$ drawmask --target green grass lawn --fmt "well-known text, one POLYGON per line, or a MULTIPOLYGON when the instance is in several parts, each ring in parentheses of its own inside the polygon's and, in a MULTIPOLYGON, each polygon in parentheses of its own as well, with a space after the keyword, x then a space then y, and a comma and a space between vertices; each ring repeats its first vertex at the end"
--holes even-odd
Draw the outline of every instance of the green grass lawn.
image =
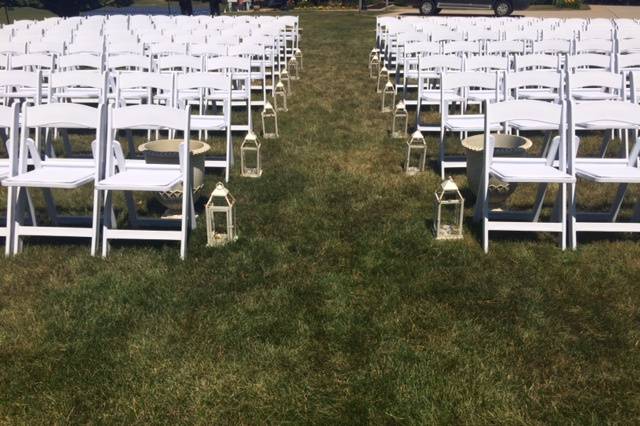
MULTIPOLYGON (((492 240, 489 256, 482 252, 469 205, 464 241, 436 242, 431 235, 432 197, 440 178, 432 170, 412 178, 401 173, 405 143, 389 139, 389 117, 378 112, 380 99, 367 75, 367 55, 373 44, 375 16, 350 12, 301 12, 304 57, 303 81, 295 83, 290 112, 281 115, 281 139, 263 142, 265 174, 259 180, 243 179, 235 172, 229 188, 238 198, 239 241, 225 248, 207 249, 203 213, 190 242, 188 260, 181 262, 176 244, 116 244, 109 259, 90 258, 88 242, 27 241, 23 255, 0 261, 0 422, 6 424, 78 423, 321 424, 604 424, 631 424, 640 422, 640 285, 640 241, 630 235, 608 235, 581 241, 578 252, 561 252, 552 235, 508 234, 492 240)), ((89 190, 61 198, 66 209, 87 211, 89 190)), ((612 193, 588 188, 581 193, 595 206, 603 204, 612 193)), ((534 191, 523 186, 513 198, 514 205, 524 204, 534 191)), ((467 197, 472 201, 463 174, 455 174, 467 197)), ((210 174, 205 192, 210 193, 218 177, 210 174)), ((428 138, 431 159, 436 154, 434 137, 428 138)), ((154 210, 153 202, 141 200, 140 208, 154 210)))

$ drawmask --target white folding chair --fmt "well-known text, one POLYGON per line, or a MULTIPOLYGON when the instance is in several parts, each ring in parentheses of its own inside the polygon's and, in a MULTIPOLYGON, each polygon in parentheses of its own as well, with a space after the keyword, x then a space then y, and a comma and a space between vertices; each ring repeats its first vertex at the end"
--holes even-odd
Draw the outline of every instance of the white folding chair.
MULTIPOLYGON (((195 229, 195 213, 193 204, 191 158, 189 147, 190 129, 190 115, 188 110, 181 110, 170 107, 155 105, 137 105, 120 108, 110 109, 107 137, 111 142, 108 150, 105 178, 96 183, 96 189, 105 199, 104 205, 102 235, 102 256, 108 256, 111 240, 167 240, 180 242, 180 258, 185 259, 187 248, 187 238, 189 229, 195 229), (173 190, 178 185, 182 185, 182 207, 178 230, 165 230, 169 219, 130 219, 130 223, 137 225, 136 229, 118 229, 113 208, 113 193, 117 191, 134 192, 164 192, 173 190), (154 128, 182 132, 183 140, 179 149, 179 164, 149 164, 136 160, 125 160, 120 144, 115 139, 116 131, 128 129, 147 129, 154 128), (155 224, 157 229, 147 229, 155 224)), ((127 206, 129 211, 130 218, 137 216, 132 198, 128 198, 127 206)))
MULTIPOLYGON (((197 89, 201 95, 197 114, 191 114, 191 130, 200 132, 225 132, 226 137, 224 158, 205 160, 205 168, 223 168, 225 172, 225 180, 228 181, 233 160, 233 148, 231 134, 231 115, 232 77, 224 75, 209 73, 188 73, 177 75, 175 85, 175 99, 180 99, 180 93, 184 91, 190 92, 197 89), (205 99, 205 94, 222 103, 221 113, 208 113, 208 103, 205 99)), ((183 101, 181 106, 189 110, 191 105, 183 101)))
POLYGON ((565 105, 533 100, 512 100, 496 103, 486 103, 484 121, 484 161, 483 174, 478 194, 475 217, 483 219, 483 246, 485 253, 488 253, 490 232, 499 231, 555 232, 561 234, 561 248, 565 250, 567 225, 566 204, 567 198, 566 185, 575 182, 575 178, 566 172, 566 121, 564 117, 565 105), (555 152, 543 157, 534 158, 520 157, 494 157, 495 140, 490 133, 498 126, 507 131, 511 122, 521 120, 527 121, 536 120, 548 128, 556 128, 558 132, 557 144, 559 161, 557 167, 554 164, 555 152), (489 207, 489 184, 491 177, 506 183, 534 183, 542 185, 532 212, 516 212, 492 211, 489 207), (548 184, 559 184, 559 190, 552 219, 547 222, 539 221, 540 210, 548 184))
POLYGON ((17 195, 9 198, 9 208, 13 221, 13 255, 22 251, 22 237, 40 236, 86 238, 91 239, 91 254, 95 255, 97 249, 99 228, 99 208, 101 201, 96 190, 93 195, 93 216, 89 218, 71 216, 59 217, 50 189, 74 190, 100 179, 104 169, 103 165, 104 143, 105 107, 102 103, 97 108, 76 104, 50 104, 31 106, 25 104, 22 111, 20 148, 19 155, 12 157, 13 166, 18 171, 15 175, 2 181, 3 186, 16 188, 17 195), (53 158, 41 158, 35 143, 29 136, 29 130, 53 127, 69 129, 94 129, 96 133, 95 139, 91 145, 93 159, 67 158, 63 159, 53 158), (48 214, 53 226, 41 226, 33 219, 31 225, 24 222, 27 192, 32 188, 40 188, 44 191, 48 214))
POLYGON ((579 156, 579 139, 575 136, 578 130, 584 131, 605 129, 615 129, 632 130, 637 136, 637 131, 640 126, 640 105, 622 101, 602 101, 578 103, 572 100, 569 105, 569 132, 571 144, 569 150, 569 173, 583 181, 614 184, 618 185, 615 198, 608 212, 578 212, 577 203, 576 188, 579 184, 572 185, 570 191, 570 246, 575 249, 577 245, 577 232, 640 232, 640 206, 636 203, 630 221, 618 221, 629 184, 640 183, 639 155, 640 151, 640 140, 636 140, 628 156, 619 158, 595 158, 579 156))
MULTIPOLYGON (((0 159, 0 181, 15 176, 18 172, 17 162, 11 161, 18 156, 20 142, 19 137, 19 123, 20 103, 15 101, 11 107, 4 106, 0 106, 0 128, 8 129, 6 145, 8 158, 0 159)), ((16 193, 15 188, 9 186, 7 197, 7 209, 6 220, 4 226, 0 226, 0 236, 5 237, 5 256, 11 255, 13 246, 13 229, 14 231, 12 210, 10 208, 15 202, 16 193)), ((33 211, 30 204, 29 212, 33 211)))
POLYGON ((446 155, 446 133, 460 133, 463 137, 469 132, 478 132, 483 130, 483 114, 465 114, 466 93, 469 89, 474 88, 488 90, 493 90, 493 101, 497 102, 500 97, 499 93, 500 83, 500 73, 459 72, 461 73, 442 73, 440 79, 440 100, 441 104, 440 109, 441 114, 440 125, 439 156, 440 174, 443 179, 448 168, 466 168, 466 160, 446 155), (449 109, 452 98, 447 94, 454 91, 462 100, 461 114, 450 114, 449 109))

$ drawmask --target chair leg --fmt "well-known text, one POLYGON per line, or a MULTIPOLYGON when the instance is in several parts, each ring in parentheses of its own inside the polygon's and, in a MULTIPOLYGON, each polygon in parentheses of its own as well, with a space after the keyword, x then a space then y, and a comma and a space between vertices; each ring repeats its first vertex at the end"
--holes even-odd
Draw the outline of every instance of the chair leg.
POLYGON ((567 191, 566 184, 562 183, 560 188, 561 192, 560 209, 561 220, 562 224, 561 241, 561 247, 562 251, 566 250, 567 234, 567 216, 566 212, 567 200, 567 191))
POLYGON ((577 247, 576 217, 577 212, 576 193, 576 184, 574 183, 569 184, 568 195, 569 198, 568 203, 569 207, 568 218, 568 233, 569 245, 570 249, 575 250, 577 247))
POLYGON ((18 187, 16 190, 16 202, 13 209, 13 231, 12 254, 16 255, 22 251, 22 240, 20 234, 18 230, 19 226, 24 224, 25 208, 25 199, 26 189, 18 187))
POLYGON ((92 223, 91 251, 91 256, 95 256, 97 253, 99 241, 100 219, 101 208, 102 204, 101 200, 102 196, 102 191, 94 189, 94 194, 93 196, 94 200, 93 204, 92 223))
POLYGON ((187 243, 187 239, 189 223, 190 213, 188 213, 188 209, 190 209, 190 198, 191 188, 189 188, 188 182, 183 182, 183 184, 186 188, 184 190, 182 200, 181 230, 180 253, 180 257, 183 261, 186 257, 187 243))
POLYGON ((487 254, 489 249, 489 203, 488 182, 485 182, 484 176, 483 178, 482 192, 479 193, 481 197, 482 206, 483 226, 483 249, 485 254, 487 254))
POLYGON ((441 179, 445 179, 445 168, 444 164, 445 156, 445 133, 444 129, 441 129, 439 147, 439 157, 440 171, 441 179))
POLYGON ((8 187, 7 212, 6 224, 7 228, 7 235, 5 239, 5 256, 7 257, 12 255, 13 251, 13 239, 15 231, 15 223, 14 223, 16 203, 16 197, 15 195, 16 191, 16 187, 8 187))
POLYGON ((109 229, 113 227, 112 219, 114 215, 113 211, 112 198, 112 191, 104 191, 104 206, 103 213, 102 236, 102 257, 106 257, 108 255, 110 247, 107 235, 109 229))
POLYGON ((191 195, 190 198, 190 220, 191 230, 195 230, 197 227, 195 209, 193 195, 191 195))

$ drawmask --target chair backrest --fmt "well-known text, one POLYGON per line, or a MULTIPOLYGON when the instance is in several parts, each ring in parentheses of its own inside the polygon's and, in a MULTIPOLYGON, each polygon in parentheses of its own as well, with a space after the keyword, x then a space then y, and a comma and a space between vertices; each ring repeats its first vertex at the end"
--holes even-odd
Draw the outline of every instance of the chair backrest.
POLYGON ((183 142, 180 147, 179 157, 181 170, 185 179, 190 179, 191 163, 189 152, 190 128, 190 110, 178 109, 167 106, 144 104, 109 109, 109 114, 107 130, 107 140, 111 142, 111 154, 107 155, 106 168, 108 174, 114 174, 116 162, 120 171, 124 171, 125 166, 120 145, 116 140, 117 130, 136 129, 147 130, 151 129, 183 131, 183 142))
MULTIPOLYGON (((77 70, 73 71, 69 71, 55 72, 51 73, 49 82, 51 90, 50 102, 56 99, 57 93, 63 93, 67 89, 73 88, 88 89, 96 89, 99 103, 103 102, 107 96, 108 74, 109 73, 91 70, 77 70)), ((74 97, 70 93, 63 96, 65 98, 70 99, 74 97)))
POLYGON ((524 55, 515 55, 514 67, 516 71, 520 71, 538 69, 538 70, 542 69, 559 70, 561 67, 561 60, 559 55, 551 54, 526 54, 524 55))
POLYGON ((167 106, 175 106, 174 94, 175 86, 175 75, 170 73, 141 72, 133 71, 119 74, 117 79, 116 92, 116 99, 122 103, 123 99, 122 91, 129 89, 148 89, 149 102, 153 103, 154 90, 157 93, 162 93, 170 95, 167 101, 167 106))
POLYGON ((486 43, 485 50, 487 54, 525 54, 525 43, 521 40, 503 40, 501 41, 489 41, 486 43))
POLYGON ((2 95, 10 93, 15 88, 27 88, 34 89, 35 91, 31 100, 34 104, 40 104, 42 97, 42 71, 6 70, 8 71, 0 71, 0 89, 5 89, 0 91, 0 99, 2 95))
POLYGON ((222 45, 205 43, 199 44, 198 43, 189 45, 189 51, 191 55, 198 56, 226 56, 228 48, 226 45, 222 45))
POLYGON ((152 71, 152 60, 150 56, 138 54, 117 54, 119 55, 108 56, 106 60, 106 70, 132 71, 152 71))
POLYGON ((419 71, 459 71, 463 70, 464 64, 463 57, 456 55, 433 55, 426 58, 420 58, 419 63, 419 71))
POLYGON ((50 54, 63 55, 66 51, 66 45, 64 41, 57 41, 53 40, 49 41, 43 41, 29 43, 28 48, 28 52, 32 54, 50 54))
POLYGON ((632 53, 621 55, 622 54, 617 55, 616 60, 616 67, 615 71, 618 72, 637 70, 640 70, 640 52, 638 53, 632 53))
POLYGON ((251 58, 246 58, 230 56, 224 57, 207 58, 205 66, 205 71, 210 72, 220 72, 225 74, 248 73, 251 69, 251 58))
POLYGON ((9 69, 20 69, 28 71, 43 70, 52 70, 54 67, 54 62, 55 56, 50 54, 26 54, 22 55, 12 55, 9 60, 9 69))
POLYGON ((201 57, 184 54, 173 54, 171 55, 159 56, 154 61, 154 65, 155 71, 162 72, 197 72, 203 70, 203 58, 201 57))
POLYGON ((574 90, 584 88, 599 88, 608 89, 617 94, 620 99, 624 99, 626 82, 623 74, 597 70, 595 71, 588 71, 572 73, 567 73, 567 94, 570 100, 572 98, 574 90))
POLYGON ((173 43, 164 41, 150 45, 149 49, 149 53, 154 56, 158 57, 162 56, 175 55, 187 55, 187 44, 183 43, 173 43))
POLYGON ((572 72, 583 70, 592 70, 596 69, 613 72, 615 63, 613 55, 609 54, 585 53, 580 54, 572 55, 567 55, 565 63, 568 70, 572 72))
POLYGON ((486 89, 492 89, 496 90, 499 86, 499 81, 500 73, 496 72, 460 72, 456 73, 441 73, 440 87, 442 91, 474 87, 486 89))
POLYGON ((481 54, 481 43, 474 41, 451 41, 443 44, 442 49, 442 54, 466 54, 464 53, 473 54, 481 54))
POLYGON ((144 55, 144 45, 136 41, 122 41, 118 42, 108 43, 106 50, 107 55, 111 56, 115 55, 128 54, 144 55))
MULTIPOLYGON (((581 102, 570 101, 568 108, 568 128, 570 145, 568 150, 571 154, 570 167, 572 173, 574 161, 577 155, 578 147, 576 144, 576 127, 587 128, 592 126, 596 128, 601 125, 605 125, 607 129, 637 129, 640 125, 640 105, 623 101, 605 101, 581 102)), ((640 150, 640 144, 637 140, 631 149, 628 159, 628 165, 637 167, 640 150)))
POLYGON ((518 94, 518 89, 529 88, 540 88, 553 89, 558 95, 558 102, 564 99, 564 77, 563 73, 558 71, 536 70, 531 71, 526 71, 506 73, 504 81, 504 99, 508 100, 510 92, 517 100, 518 94))
POLYGON ((18 169, 22 172, 26 172, 29 163, 27 159, 31 158, 38 166, 39 160, 39 155, 32 142, 28 142, 29 129, 40 128, 85 129, 95 129, 96 134, 95 140, 92 144, 92 150, 96 166, 95 171, 95 179, 103 178, 105 143, 106 105, 102 102, 96 108, 85 105, 72 103, 57 104, 50 103, 32 106, 24 105, 22 110, 21 127, 21 138, 18 169))
POLYGON ((566 54, 571 53, 572 49, 572 39, 561 40, 559 39, 547 39, 539 41, 533 42, 533 53, 558 54, 566 54))
POLYGON ((510 67, 510 56, 488 55, 479 56, 473 55, 466 58, 464 62, 465 67, 465 71, 470 71, 479 70, 486 71, 497 70, 508 71, 510 67))
POLYGON ((560 136, 559 150, 560 170, 565 170, 566 166, 566 147, 564 142, 566 135, 565 102, 559 104, 534 100, 509 100, 501 102, 493 103, 485 102, 485 121, 484 126, 485 132, 484 173, 488 183, 488 175, 493 157, 494 145, 491 135, 491 129, 496 125, 505 125, 505 131, 510 121, 522 120, 533 121, 544 124, 548 129, 557 128, 560 136))
POLYGON ((89 69, 102 71, 104 66, 104 59, 103 55, 98 55, 90 53, 76 53, 74 54, 62 55, 57 58, 56 65, 58 70, 67 70, 89 69))

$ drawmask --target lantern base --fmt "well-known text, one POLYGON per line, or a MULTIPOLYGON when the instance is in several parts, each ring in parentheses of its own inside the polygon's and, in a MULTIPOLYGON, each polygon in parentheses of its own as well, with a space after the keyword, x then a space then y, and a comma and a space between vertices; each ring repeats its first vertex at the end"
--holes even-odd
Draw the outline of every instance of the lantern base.
POLYGON ((436 240, 456 240, 463 239, 463 235, 457 232, 453 226, 449 225, 443 225, 437 233, 436 231, 436 240))
POLYGON ((246 168, 241 172, 242 177, 254 178, 258 178, 262 176, 262 170, 258 170, 257 168, 246 168))
POLYGON ((215 234, 213 237, 207 244, 208 247, 212 247, 223 246, 229 243, 234 242, 236 241, 238 237, 236 236, 231 239, 228 238, 227 234, 215 234))
POLYGON ((409 176, 413 176, 418 174, 422 171, 419 167, 415 167, 411 166, 413 167, 406 167, 405 172, 405 174, 409 176))

